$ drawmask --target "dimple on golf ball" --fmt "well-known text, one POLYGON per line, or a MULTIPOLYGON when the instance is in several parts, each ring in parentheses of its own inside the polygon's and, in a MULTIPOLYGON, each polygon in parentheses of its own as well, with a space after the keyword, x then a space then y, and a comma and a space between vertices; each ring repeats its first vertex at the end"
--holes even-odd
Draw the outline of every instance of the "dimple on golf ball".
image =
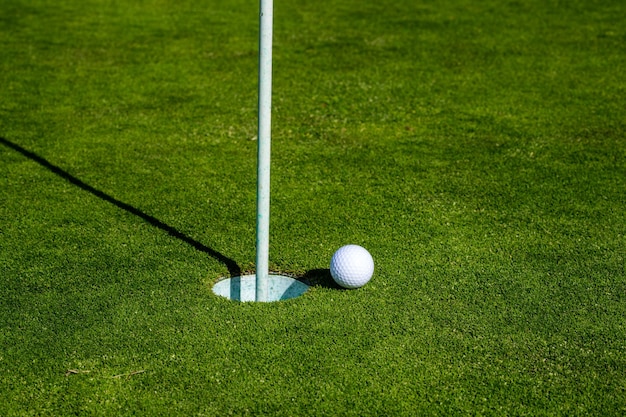
POLYGON ((345 288, 352 289, 361 287, 367 283, 372 277, 374 270, 374 262, 372 257, 366 249, 357 245, 347 245, 338 249, 334 254, 331 260, 330 267, 330 271, 333 278, 337 284, 345 288))

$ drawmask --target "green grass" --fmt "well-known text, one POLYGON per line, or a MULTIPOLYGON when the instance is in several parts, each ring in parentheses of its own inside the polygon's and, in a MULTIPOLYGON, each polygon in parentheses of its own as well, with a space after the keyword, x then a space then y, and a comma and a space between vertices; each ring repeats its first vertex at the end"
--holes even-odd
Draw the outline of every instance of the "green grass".
POLYGON ((210 286, 220 278, 254 269, 258 3, 235 0, 190 1, 4 0, 0 6, 0 332, 0 416, 131 415, 622 415, 626 413, 626 27, 623 1, 414 1, 338 0, 330 4, 300 0, 275 3, 271 270, 312 278, 316 284, 301 298, 272 304, 236 303, 214 296, 210 286), (374 279, 362 289, 347 292, 332 285, 326 269, 334 250, 350 242, 368 247, 377 265, 374 279))

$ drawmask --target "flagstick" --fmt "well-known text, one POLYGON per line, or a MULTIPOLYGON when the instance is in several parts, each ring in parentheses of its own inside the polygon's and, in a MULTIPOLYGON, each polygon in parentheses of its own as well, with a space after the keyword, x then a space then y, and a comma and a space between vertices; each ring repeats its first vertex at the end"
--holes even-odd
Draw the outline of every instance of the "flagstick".
POLYGON ((257 230, 256 253, 256 301, 268 301, 269 250, 270 187, 271 114, 272 72, 272 46, 273 0, 260 0, 259 82, 258 123, 258 155, 257 178, 257 230))

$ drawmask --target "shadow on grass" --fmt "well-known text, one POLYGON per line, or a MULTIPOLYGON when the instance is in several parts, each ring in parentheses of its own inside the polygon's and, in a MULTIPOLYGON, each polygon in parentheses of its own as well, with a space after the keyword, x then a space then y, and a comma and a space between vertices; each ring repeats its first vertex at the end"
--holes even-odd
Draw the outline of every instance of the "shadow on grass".
POLYGON ((296 278, 300 281, 310 286, 315 286, 334 289, 342 290, 344 289, 335 282, 330 273, 330 269, 315 269, 307 271, 303 276, 296 278))
POLYGON ((151 225, 160 229, 166 232, 171 236, 176 238, 188 244, 199 251, 205 253, 226 266, 231 277, 240 276, 242 271, 235 261, 225 256, 219 252, 199 242, 152 216, 99 190, 87 184, 41 157, 4 138, 0 137, 1 144, 16 151, 76 186, 107 202, 140 218, 151 225))

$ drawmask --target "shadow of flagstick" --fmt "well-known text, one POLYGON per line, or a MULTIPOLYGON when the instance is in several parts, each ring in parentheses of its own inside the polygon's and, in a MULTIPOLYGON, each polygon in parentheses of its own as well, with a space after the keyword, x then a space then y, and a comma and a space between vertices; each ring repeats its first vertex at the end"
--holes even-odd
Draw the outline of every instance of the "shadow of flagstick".
POLYGON ((241 275, 241 270, 235 261, 225 256, 219 252, 199 242, 152 216, 97 189, 87 184, 41 157, 4 138, 0 137, 0 143, 7 147, 16 151, 76 186, 103 200, 108 202, 140 218, 151 225, 160 229, 166 232, 171 236, 176 238, 188 244, 197 250, 207 254, 213 258, 226 266, 231 277, 235 277, 241 275))

